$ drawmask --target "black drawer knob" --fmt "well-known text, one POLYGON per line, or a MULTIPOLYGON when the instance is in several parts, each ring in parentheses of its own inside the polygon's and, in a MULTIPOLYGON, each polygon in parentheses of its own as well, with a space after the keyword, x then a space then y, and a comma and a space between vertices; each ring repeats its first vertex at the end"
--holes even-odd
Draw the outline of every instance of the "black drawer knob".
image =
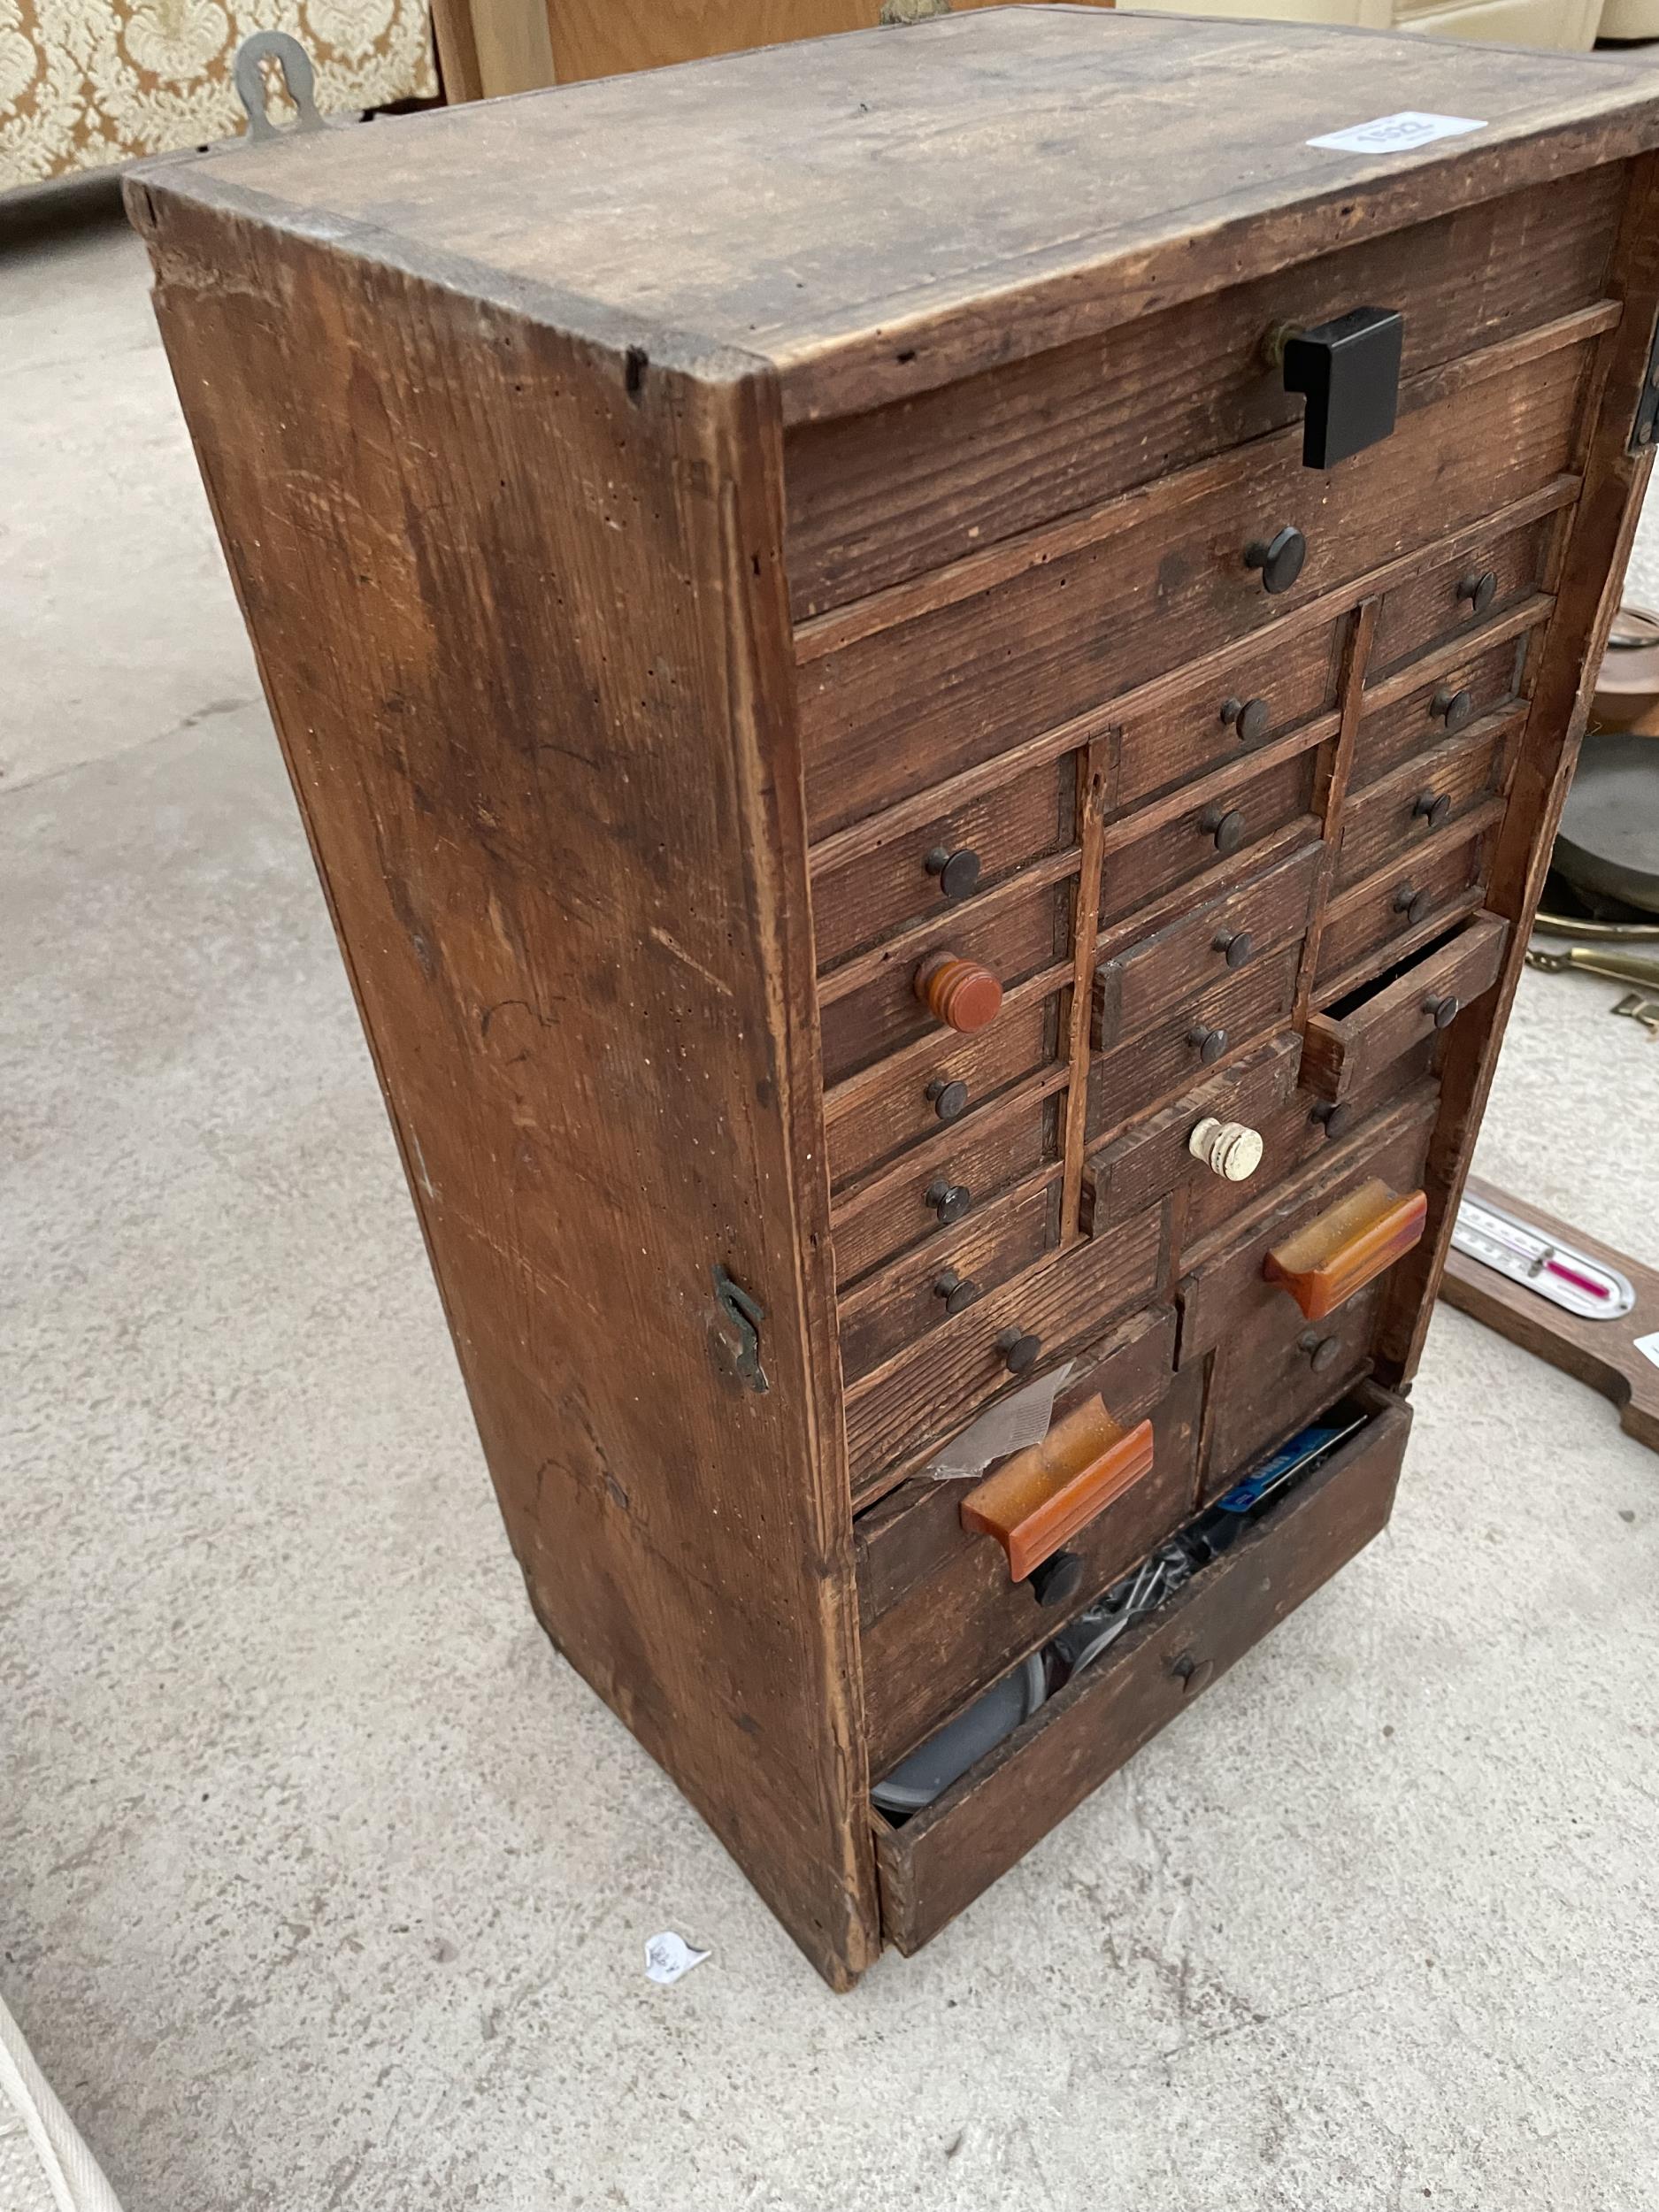
POLYGON ((1317 1330, 1308 1330, 1298 1340, 1298 1348, 1308 1358, 1312 1370, 1317 1373, 1325 1373, 1340 1358, 1341 1351, 1340 1339, 1333 1335, 1322 1336, 1317 1330))
POLYGON ((1226 966, 1231 970, 1237 970, 1248 962, 1253 950, 1253 937, 1248 931, 1231 932, 1223 929, 1212 940, 1212 948, 1224 955, 1226 966))
POLYGON ((1327 1139, 1336 1139, 1351 1120, 1351 1109, 1347 1104, 1322 1102, 1314 1105, 1310 1113, 1310 1122, 1321 1125, 1327 1139))
POLYGON ((1199 818, 1199 828, 1212 837, 1217 850, 1224 855, 1230 855, 1240 848, 1246 835, 1247 825, 1243 813, 1236 809, 1228 809, 1218 803, 1206 809, 1199 818))
POLYGON ((1260 696, 1243 701, 1234 697, 1230 697, 1223 703, 1220 711, 1223 723, 1233 728, 1242 742, 1253 746, 1261 742, 1267 735, 1271 726, 1271 713, 1269 703, 1260 696))
POLYGON ((969 1092, 966 1082, 938 1076, 926 1086, 926 1096, 933 1105, 938 1118, 944 1122, 953 1121, 964 1112, 969 1103, 969 1092))
POLYGON ((1443 995, 1430 995, 1423 1000, 1423 1011, 1430 1016, 1437 1031, 1446 1029, 1456 1019, 1461 1010, 1461 1002, 1455 995, 1448 994, 1443 995))
POLYGON ((1487 570, 1468 572, 1459 580, 1456 588, 1458 599, 1469 601, 1473 614, 1477 617, 1484 616, 1493 604, 1498 587, 1498 577, 1493 570, 1487 570))
POLYGON ((1245 549, 1243 558, 1246 567, 1260 572, 1264 589, 1272 595, 1288 591, 1300 578, 1307 554, 1307 541, 1302 531, 1287 525, 1270 539, 1252 541, 1245 549))
POLYGON ((1027 1584, 1039 1605, 1048 1609, 1067 1602, 1081 1588, 1085 1562, 1079 1553, 1063 1549, 1055 1553, 1038 1565, 1027 1578, 1027 1584))
POLYGON ((1416 888, 1409 885, 1402 885, 1395 892, 1393 902, 1394 910, 1404 917, 1409 925, 1414 926, 1425 918, 1430 910, 1431 895, 1427 890, 1416 888))
POLYGON ((1210 1027, 1201 1023, 1194 1025, 1187 1032, 1187 1041, 1197 1050, 1202 1064, 1211 1064, 1220 1057, 1226 1048, 1227 1034, 1225 1029, 1210 1027))
POLYGON ((1437 794, 1431 789, 1425 789, 1415 797, 1412 810, 1414 818, 1422 818, 1432 830, 1440 827, 1449 817, 1454 803, 1450 793, 1437 794))
POLYGON ((956 902, 972 894, 978 886, 981 866, 979 856, 972 849, 965 848, 952 850, 941 845, 933 848, 926 856, 924 864, 926 872, 937 879, 942 894, 947 901, 956 902))
POLYGON ((995 1340, 995 1348, 1010 1372, 1017 1375, 1025 1373, 1033 1366, 1041 1354, 1041 1343, 1038 1337, 1010 1327, 999 1334, 995 1340))
POLYGON ((1431 714, 1443 720, 1448 730, 1455 733, 1468 725, 1474 712, 1474 702, 1471 693, 1465 688, 1455 689, 1448 685, 1442 685, 1436 692, 1431 703, 1431 714))
POLYGON ((953 1183, 941 1177, 929 1186, 925 1194, 925 1202, 934 1210, 941 1225, 952 1225, 965 1217, 972 1206, 972 1192, 967 1187, 953 1183))
POLYGON ((933 1291, 943 1302, 948 1314, 954 1315, 964 1310, 977 1301, 980 1294, 979 1286, 971 1280, 964 1279, 954 1269, 947 1269, 933 1281, 933 1291))
POLYGON ((1403 319, 1399 311, 1367 306, 1352 309, 1336 319, 1287 335, 1284 346, 1285 391, 1306 396, 1302 459, 1303 466, 1324 471, 1391 435, 1395 426, 1403 345, 1403 319))

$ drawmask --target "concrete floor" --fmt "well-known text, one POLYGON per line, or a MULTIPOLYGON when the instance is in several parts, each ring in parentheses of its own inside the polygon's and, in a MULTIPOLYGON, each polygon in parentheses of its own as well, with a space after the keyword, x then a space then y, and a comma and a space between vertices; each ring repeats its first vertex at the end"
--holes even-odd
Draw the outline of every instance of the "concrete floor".
MULTIPOLYGON (((851 1999, 827 1995, 699 1822, 533 1626, 495 1515, 415 1226, 150 319, 136 242, 102 227, 15 244, 0 259, 4 1048, 4 1389, 0 1988, 130 2212, 721 2207, 721 2212, 980 2208, 1633 2212, 1659 2203, 1658 1461, 1622 1438, 1605 1404, 1450 1312, 1437 1318, 1399 1513, 1388 1534, 913 1962, 885 1960, 851 1999), (672 1926, 714 1955, 672 1990, 645 1981, 642 1939, 672 1926)), ((1498 1087, 1480 1164, 1649 1260, 1659 1261, 1658 1045, 1609 1013, 1614 986, 1529 978, 1498 1087)))

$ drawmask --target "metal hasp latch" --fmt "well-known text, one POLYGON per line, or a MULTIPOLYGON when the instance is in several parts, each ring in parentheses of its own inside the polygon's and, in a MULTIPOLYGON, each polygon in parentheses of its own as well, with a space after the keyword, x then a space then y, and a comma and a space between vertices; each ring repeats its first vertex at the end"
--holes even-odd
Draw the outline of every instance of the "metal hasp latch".
POLYGON ((1656 324, 1648 358, 1647 374, 1638 407, 1628 450, 1633 455, 1642 455, 1652 449, 1659 437, 1659 323, 1656 324))
POLYGON ((294 134, 326 129, 326 126, 314 102, 315 71, 304 48, 294 36, 281 31, 264 30, 250 35, 237 49, 233 65, 233 82, 248 118, 248 138, 256 142, 294 134), (276 63, 297 115, 294 123, 286 128, 273 123, 269 118, 264 66, 267 60, 276 63))
POLYGON ((1302 461, 1305 467, 1325 470, 1391 435, 1395 426, 1403 343, 1403 317, 1399 311, 1363 306, 1317 326, 1285 333, 1281 340, 1285 390, 1306 396, 1302 461))
POLYGON ((757 1394, 768 1391, 770 1385, 761 1363, 758 1325, 765 1317, 764 1309, 733 1280, 721 1263, 716 1263, 711 1266, 716 1295, 723 1315, 736 1336, 737 1347, 733 1361, 734 1371, 746 1386, 757 1394))

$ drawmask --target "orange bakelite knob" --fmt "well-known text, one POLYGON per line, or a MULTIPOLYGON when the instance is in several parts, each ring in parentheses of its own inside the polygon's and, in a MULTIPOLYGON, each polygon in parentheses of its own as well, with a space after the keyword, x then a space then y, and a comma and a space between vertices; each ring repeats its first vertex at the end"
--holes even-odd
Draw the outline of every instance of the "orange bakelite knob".
POLYGON ((988 1025, 1001 1010, 1003 988, 995 975, 982 964, 943 950, 929 956, 918 969, 914 985, 917 996, 939 1022, 961 1033, 972 1033, 988 1025))

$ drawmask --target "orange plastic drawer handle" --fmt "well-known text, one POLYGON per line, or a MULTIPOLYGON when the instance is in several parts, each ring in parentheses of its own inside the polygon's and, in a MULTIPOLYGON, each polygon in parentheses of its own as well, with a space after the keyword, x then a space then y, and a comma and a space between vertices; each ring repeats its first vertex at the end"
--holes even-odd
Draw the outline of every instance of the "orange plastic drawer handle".
POLYGON ((1308 1319, 1317 1320, 1328 1315, 1414 1248, 1424 1233, 1427 1207, 1426 1194, 1420 1190, 1401 1196, 1374 1179, 1328 1210, 1310 1225, 1267 1253, 1263 1275, 1287 1290, 1308 1319))
POLYGON ((961 1502, 960 1519, 964 1529, 994 1536, 1006 1554, 1011 1580, 1022 1581, 1094 1517, 1153 1469, 1155 1447, 1150 1419, 1125 1432, 1095 1395, 1056 1424, 1041 1443, 1018 1454, 967 1493, 961 1502))

